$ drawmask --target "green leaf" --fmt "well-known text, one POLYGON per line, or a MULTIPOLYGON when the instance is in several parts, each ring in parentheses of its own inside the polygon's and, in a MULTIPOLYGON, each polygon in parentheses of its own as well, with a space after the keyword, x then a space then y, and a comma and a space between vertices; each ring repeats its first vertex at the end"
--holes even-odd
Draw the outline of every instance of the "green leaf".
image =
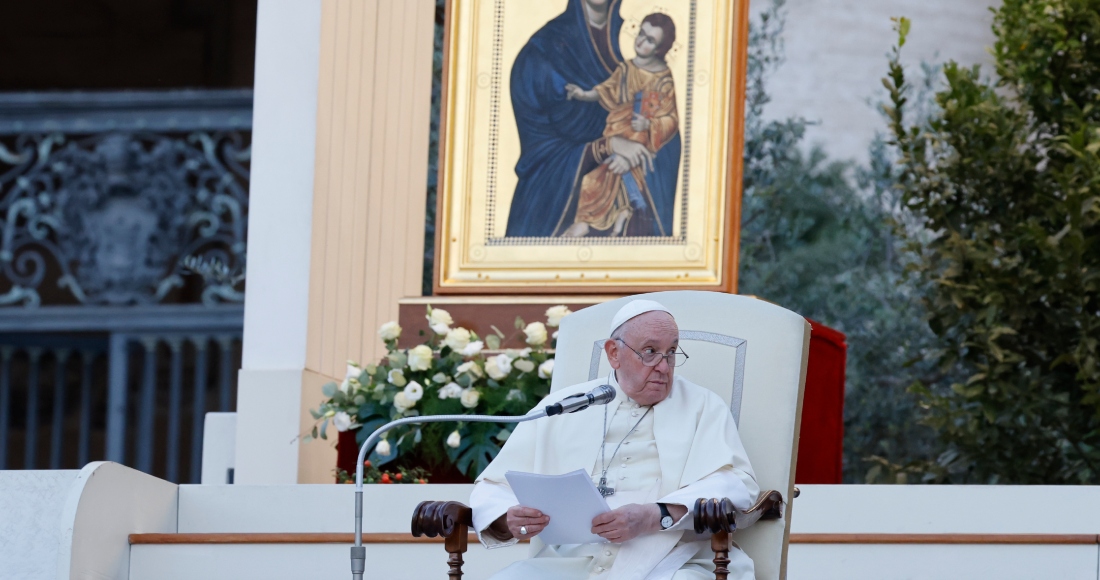
POLYGON ((322 386, 322 393, 325 397, 332 398, 337 392, 337 384, 333 382, 329 382, 322 386))

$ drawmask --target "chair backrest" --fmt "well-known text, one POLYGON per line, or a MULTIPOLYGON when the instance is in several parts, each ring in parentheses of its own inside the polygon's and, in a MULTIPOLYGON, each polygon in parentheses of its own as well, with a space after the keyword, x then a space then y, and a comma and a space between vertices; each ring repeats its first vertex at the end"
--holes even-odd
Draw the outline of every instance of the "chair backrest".
POLYGON ((783 520, 760 522, 733 535, 733 539, 754 560, 757 580, 784 578, 802 400, 811 328, 804 318, 788 310, 757 299, 715 292, 673 291, 627 297, 585 308, 564 318, 559 332, 552 390, 583 382, 611 372, 602 348, 612 317, 625 302, 642 297, 660 302, 674 314, 681 332, 681 345, 691 358, 675 372, 702 386, 710 388, 728 402, 761 489, 774 489, 783 492, 787 502, 783 520))

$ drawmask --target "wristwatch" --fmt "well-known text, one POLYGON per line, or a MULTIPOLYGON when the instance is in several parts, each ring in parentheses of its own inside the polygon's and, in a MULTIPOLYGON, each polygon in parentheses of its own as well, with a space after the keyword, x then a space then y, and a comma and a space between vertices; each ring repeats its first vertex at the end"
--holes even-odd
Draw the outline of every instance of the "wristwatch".
POLYGON ((662 530, 666 530, 672 527, 675 523, 665 503, 657 503, 661 513, 660 525, 662 530))

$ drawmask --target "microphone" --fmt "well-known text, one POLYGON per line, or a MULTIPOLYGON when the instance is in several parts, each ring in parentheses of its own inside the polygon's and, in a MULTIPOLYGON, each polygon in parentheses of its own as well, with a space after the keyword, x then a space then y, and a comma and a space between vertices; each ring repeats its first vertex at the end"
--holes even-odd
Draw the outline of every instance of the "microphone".
POLYGON ((382 434, 397 426, 413 423, 418 424, 440 422, 473 422, 514 423, 525 422, 563 413, 572 413, 585 409, 591 405, 605 405, 616 397, 616 390, 607 383, 596 388, 587 393, 573 395, 556 404, 546 406, 542 411, 533 409, 528 414, 519 416, 453 415, 440 415, 404 417, 390 422, 376 429, 361 445, 358 453, 355 482, 355 525, 354 544, 351 548, 351 567, 353 580, 362 580, 365 569, 366 553, 362 541, 363 499, 363 468, 367 453, 380 439, 382 434))
POLYGON ((546 406, 545 409, 546 416, 551 416, 566 413, 574 413, 585 409, 592 405, 603 405, 608 403, 615 399, 616 395, 615 389, 608 384, 604 384, 597 387, 587 393, 581 394, 577 394, 567 397, 558 403, 546 406))

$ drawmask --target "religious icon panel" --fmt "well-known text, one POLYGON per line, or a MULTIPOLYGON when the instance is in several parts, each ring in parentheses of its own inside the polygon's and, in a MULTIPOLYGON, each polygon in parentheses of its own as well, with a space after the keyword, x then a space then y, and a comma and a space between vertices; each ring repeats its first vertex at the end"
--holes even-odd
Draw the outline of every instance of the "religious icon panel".
POLYGON ((436 292, 617 292, 659 287, 735 289, 744 88, 746 3, 723 0, 450 0, 445 56, 435 286, 436 292))

